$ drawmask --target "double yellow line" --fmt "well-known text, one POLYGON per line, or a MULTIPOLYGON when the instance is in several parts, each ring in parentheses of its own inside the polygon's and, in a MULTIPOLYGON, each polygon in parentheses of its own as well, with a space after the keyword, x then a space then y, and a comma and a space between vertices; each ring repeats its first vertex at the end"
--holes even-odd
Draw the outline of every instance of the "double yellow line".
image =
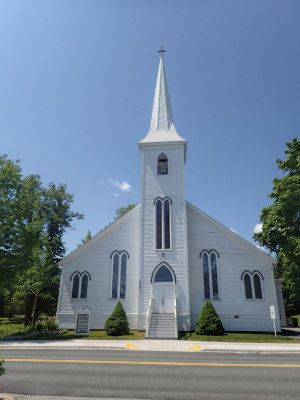
POLYGON ((172 366, 202 366, 225 367, 252 367, 275 368, 300 368, 300 364, 254 364, 246 363, 248 364, 240 363, 213 363, 203 362, 199 363, 185 362, 175 362, 143 361, 130 361, 102 360, 70 360, 48 359, 5 359, 6 362, 17 362, 40 363, 64 363, 87 364, 105 364, 138 365, 149 365, 172 366))

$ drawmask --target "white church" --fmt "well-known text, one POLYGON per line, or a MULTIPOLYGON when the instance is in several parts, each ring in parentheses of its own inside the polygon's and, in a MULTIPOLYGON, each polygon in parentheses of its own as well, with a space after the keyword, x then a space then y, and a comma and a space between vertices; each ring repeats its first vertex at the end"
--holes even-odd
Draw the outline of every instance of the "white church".
POLYGON ((104 329, 105 322, 119 300, 123 304, 131 330, 145 330, 147 338, 178 338, 178 331, 195 330, 197 319, 206 301, 210 301, 218 313, 226 331, 273 331, 273 321, 270 315, 270 306, 275 306, 277 331, 286 324, 280 281, 274 280, 273 269, 274 259, 185 200, 185 169, 187 141, 178 134, 174 124, 163 61, 161 54, 154 98, 150 130, 138 144, 141 160, 141 203, 60 261, 62 271, 57 312, 57 320, 61 328, 78 329, 79 315, 85 314, 90 329, 104 329))

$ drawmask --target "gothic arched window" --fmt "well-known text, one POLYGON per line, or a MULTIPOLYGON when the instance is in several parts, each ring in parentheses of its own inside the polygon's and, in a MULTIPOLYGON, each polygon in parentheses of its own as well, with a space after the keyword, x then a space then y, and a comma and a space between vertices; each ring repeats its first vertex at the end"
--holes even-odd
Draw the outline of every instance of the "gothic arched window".
POLYGON ((253 277, 254 286, 255 298, 258 299, 262 299, 262 293, 261 278, 258 273, 255 273, 253 277))
POLYGON ((168 173, 168 160, 167 156, 163 153, 160 153, 157 159, 157 175, 167 175, 168 173))
POLYGON ((246 299, 251 299, 253 298, 252 291, 252 284, 250 275, 247 272, 244 276, 244 280, 245 292, 246 299))
POLYGON ((155 242, 156 240, 156 246, 155 244, 156 249, 171 249, 171 201, 167 197, 163 199, 159 198, 155 200, 155 222, 156 228, 155 233, 156 237, 155 242))
POLYGON ((83 299, 87 298, 88 284, 88 282, 91 278, 89 272, 85 271, 81 273, 77 271, 76 271, 71 275, 70 279, 72 282, 72 299, 79 299, 77 298, 83 299))
POLYGON ((199 255, 202 259, 203 267, 203 275, 204 297, 206 299, 219 299, 218 271, 217 256, 217 252, 213 251, 207 252, 209 251, 204 251, 199 255))
POLYGON ((118 298, 122 299, 125 298, 126 292, 126 280, 127 260, 129 257, 126 251, 119 252, 115 251, 112 256, 112 277, 111 294, 111 298, 118 298))
POLYGON ((88 276, 89 275, 85 274, 81 277, 81 291, 80 298, 87 298, 88 281, 88 276))
POLYGON ((261 273, 257 271, 253 271, 252 273, 246 270, 242 274, 241 279, 242 279, 244 283, 245 295, 246 299, 255 299, 259 300, 263 299, 262 283, 263 277, 261 273))
POLYGON ((79 274, 75 274, 73 277, 72 294, 72 298, 78 298, 79 288, 79 283, 80 279, 79 274))

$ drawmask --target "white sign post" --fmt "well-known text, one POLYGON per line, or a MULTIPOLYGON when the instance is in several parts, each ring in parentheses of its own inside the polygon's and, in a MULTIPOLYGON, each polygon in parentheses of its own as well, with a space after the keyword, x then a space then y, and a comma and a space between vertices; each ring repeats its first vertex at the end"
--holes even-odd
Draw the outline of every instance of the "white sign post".
POLYGON ((276 318, 276 314, 275 307, 274 305, 271 305, 270 308, 271 319, 273 320, 273 324, 274 328, 275 339, 277 338, 276 327, 275 322, 276 318))

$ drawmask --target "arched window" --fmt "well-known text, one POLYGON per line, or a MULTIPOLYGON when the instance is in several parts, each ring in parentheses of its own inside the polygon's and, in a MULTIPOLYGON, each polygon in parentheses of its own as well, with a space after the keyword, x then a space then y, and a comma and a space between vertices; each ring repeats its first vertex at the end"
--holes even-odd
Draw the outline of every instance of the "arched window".
POLYGON ((212 287, 213 297, 214 299, 218 299, 219 298, 218 281, 217 264, 217 260, 216 255, 217 254, 213 253, 211 255, 211 265, 212 283, 212 287))
POLYGON ((154 281, 155 283, 162 282, 173 282, 173 277, 169 269, 164 265, 162 265, 157 271, 155 275, 154 281))
POLYGON ((203 274, 204 296, 205 299, 219 299, 218 273, 217 256, 217 252, 213 251, 207 252, 209 251, 204 251, 199 255, 202 259, 203 267, 203 274))
POLYGON ((242 274, 241 279, 242 279, 244 283, 245 295, 246 299, 256 299, 258 300, 263 299, 262 282, 263 277, 261 273, 257 271, 253 271, 252 273, 248 271, 244 271, 242 274))
POLYGON ((156 249, 171 249, 171 201, 167 197, 163 199, 159 198, 155 200, 155 207, 156 213, 155 211, 156 229, 156 249))
POLYGON ((251 299, 253 298, 252 293, 252 287, 251 278, 249 274, 247 272, 244 276, 245 293, 246 299, 251 299))
POLYGON ((113 264, 112 283, 112 292, 111 297, 113 298, 117 298, 118 296, 118 288, 119 270, 119 255, 117 252, 113 257, 113 264))
POLYGON ((80 279, 79 274, 75 274, 73 277, 72 295, 72 298, 78 298, 79 290, 79 283, 80 279))
POLYGON ((112 256, 112 279, 111 294, 111 298, 117 298, 124 299, 126 294, 126 278, 127 260, 129 257, 126 251, 119 252, 115 251, 112 256))
POLYGON ((159 198, 156 202, 156 249, 162 249, 162 202, 159 198))
POLYGON ((208 256, 205 252, 203 255, 203 271, 204 287, 204 291, 205 299, 210 299, 210 288, 209 269, 208 260, 208 256))
POLYGON ((78 298, 82 299, 86 299, 87 297, 88 286, 88 282, 91 278, 90 274, 86 271, 85 271, 81 273, 77 271, 76 271, 71 275, 70 279, 72 282, 72 299, 78 299, 78 298))
POLYGON ((124 252, 121 257, 121 265, 120 284, 120 298, 125 298, 126 284, 126 272, 127 256, 124 252))
POLYGON ((88 275, 86 274, 84 274, 81 279, 81 291, 80 298, 87 298, 88 281, 88 275))
POLYGON ((157 175, 167 175, 168 173, 168 160, 167 156, 163 153, 160 153, 157 160, 157 175))
POLYGON ((256 299, 262 299, 262 294, 261 279, 258 273, 255 273, 253 277, 254 286, 255 296, 256 299))

